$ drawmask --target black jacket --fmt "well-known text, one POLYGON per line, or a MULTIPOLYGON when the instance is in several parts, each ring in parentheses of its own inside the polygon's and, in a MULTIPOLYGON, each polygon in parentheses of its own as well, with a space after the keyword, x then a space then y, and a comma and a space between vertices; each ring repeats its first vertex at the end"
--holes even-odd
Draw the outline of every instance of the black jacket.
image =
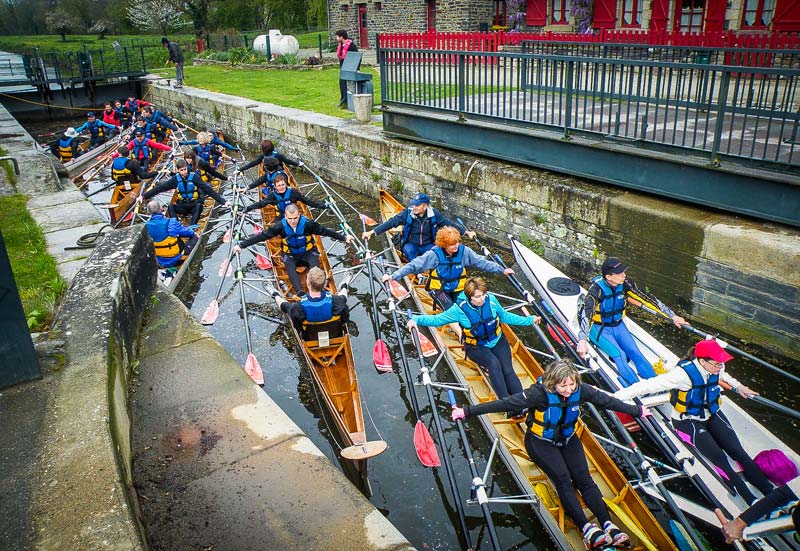
MULTIPOLYGON (((226 200, 217 193, 209 184, 202 180, 199 173, 193 173, 197 175, 193 179, 193 183, 199 188, 200 196, 199 201, 203 201, 205 196, 210 196, 219 204, 225 204, 226 200)), ((176 189, 179 183, 176 175, 143 194, 143 200, 149 199, 163 192, 176 189)))
MULTIPOLYGON (((256 243, 266 241, 277 236, 286 237, 283 224, 280 220, 265 230, 239 242, 240 248, 245 248, 256 243)), ((305 228, 305 235, 316 235, 325 236, 340 241, 345 241, 345 234, 332 230, 324 226, 313 220, 308 219, 305 228)))

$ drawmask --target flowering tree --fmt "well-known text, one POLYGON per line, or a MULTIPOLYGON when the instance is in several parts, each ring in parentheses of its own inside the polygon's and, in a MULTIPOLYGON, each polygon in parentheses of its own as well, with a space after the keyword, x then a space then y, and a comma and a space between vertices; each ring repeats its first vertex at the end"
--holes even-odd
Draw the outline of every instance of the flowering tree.
POLYGON ((126 13, 129 20, 137 29, 145 31, 158 31, 163 35, 186 26, 185 10, 183 2, 176 0, 138 0, 129 4, 126 9, 126 13))
POLYGON ((512 32, 519 32, 521 26, 525 23, 526 11, 526 0, 507 0, 506 4, 508 28, 512 32))
POLYGON ((571 19, 577 31, 582 34, 591 33, 593 18, 593 0, 570 0, 570 9, 571 19))
POLYGON ((45 22, 48 30, 61 36, 62 41, 66 41, 66 35, 81 30, 81 23, 78 18, 62 9, 58 8, 48 13, 45 18, 45 22))

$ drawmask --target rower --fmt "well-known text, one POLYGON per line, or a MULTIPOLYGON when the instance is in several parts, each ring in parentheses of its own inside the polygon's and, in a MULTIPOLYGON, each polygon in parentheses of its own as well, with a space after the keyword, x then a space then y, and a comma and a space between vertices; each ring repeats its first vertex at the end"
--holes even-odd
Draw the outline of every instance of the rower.
POLYGON ((191 225, 197 224, 201 215, 205 198, 210 195, 217 204, 225 206, 228 202, 214 190, 208 183, 204 182, 198 173, 190 171, 187 162, 182 159, 176 159, 174 163, 177 173, 169 179, 146 192, 143 197, 146 200, 168 190, 176 189, 178 193, 178 200, 169 206, 169 217, 191 214, 191 225))
POLYGON ((118 130, 115 126, 96 119, 95 113, 90 111, 87 115, 87 122, 75 129, 79 134, 84 131, 89 130, 90 136, 89 149, 92 149, 100 145, 105 142, 107 138, 106 134, 112 134, 118 130))
POLYGON ((327 333, 327 338, 334 338, 341 337, 346 331, 346 323, 349 319, 349 310, 347 304, 348 287, 346 283, 342 285, 337 295, 333 295, 325 289, 327 278, 325 272, 317 266, 309 269, 306 278, 308 293, 298 302, 293 303, 281 298, 278 291, 273 291, 272 295, 283 312, 288 314, 294 326, 300 334, 304 341, 320 341, 321 333, 327 333))
MULTIPOLYGON (((716 509, 715 512, 721 523, 721 529, 726 542, 730 544, 742 539, 746 539, 748 535, 745 529, 756 521, 768 515, 774 511, 800 499, 800 477, 796 477, 775 489, 743 512, 736 518, 728 521, 720 509, 716 509)), ((791 513, 791 519, 795 534, 795 542, 800 531, 800 503, 795 503, 791 513)))
POLYGON ((106 102, 104 106, 104 110, 102 113, 102 121, 107 124, 117 127, 119 127, 121 123, 121 117, 119 113, 115 110, 110 102, 106 102))
POLYGON ((198 172, 205 182, 210 182, 211 178, 227 181, 228 177, 213 168, 204 160, 198 157, 194 150, 187 147, 185 147, 183 151, 183 157, 192 172, 198 172))
POLYGON ((127 100, 124 104, 124 108, 130 113, 131 120, 135 120, 138 115, 140 110, 144 107, 152 105, 151 103, 136 98, 135 95, 130 95, 127 100))
POLYGON ((318 202, 304 195, 296 189, 287 187, 287 176, 283 173, 278 173, 273 180, 274 187, 272 191, 265 194, 264 198, 259 201, 252 203, 245 208, 245 212, 263 208, 269 205, 273 205, 277 210, 277 219, 283 218, 285 209, 288 205, 300 202, 312 207, 320 209, 326 208, 326 204, 318 202))
POLYGON ((154 154, 153 153, 154 150, 171 151, 170 147, 145 137, 145 131, 141 128, 136 128, 133 132, 133 139, 127 145, 132 157, 138 161, 144 170, 148 170, 149 166, 154 154))
POLYGON ((238 147, 231 145, 220 139, 213 132, 198 132, 195 140, 180 141, 181 145, 194 146, 193 149, 199 158, 205 160, 212 167, 216 167, 220 165, 219 161, 222 154, 219 148, 222 147, 227 150, 234 151, 239 151, 238 147))
POLYGON ((302 162, 297 161, 286 156, 279 152, 275 147, 274 143, 271 140, 263 139, 260 144, 261 155, 257 157, 252 161, 239 168, 239 171, 243 172, 251 168, 263 163, 269 158, 276 158, 281 165, 298 166, 304 166, 302 162))
POLYGON ((78 148, 78 142, 77 138, 79 134, 74 127, 68 127, 64 132, 62 136, 58 139, 53 152, 59 159, 63 163, 71 160, 77 157, 81 154, 78 148))
POLYGON ((114 101, 114 110, 118 115, 119 120, 122 128, 127 128, 131 125, 133 117, 132 113, 125 108, 121 100, 118 99, 114 101))
MULTIPOLYGON (((463 329, 462 337, 466 356, 482 368, 488 372, 492 387, 497 397, 502 399, 512 394, 522 392, 522 385, 514 370, 510 346, 501 329, 501 323, 520 326, 530 326, 541 321, 538 316, 521 316, 505 310, 494 295, 488 293, 485 279, 478 277, 470 277, 465 284, 463 292, 458 295, 456 303, 442 313, 431 315, 412 315, 408 322, 409 330, 416 325, 437 327, 457 322, 463 329)), ((511 417, 521 415, 521 412, 512 412, 511 417)))
POLYGON ((509 275, 514 273, 511 268, 504 268, 498 264, 476 253, 469 247, 461 243, 461 235, 457 229, 451 226, 445 226, 437 231, 435 245, 432 249, 419 256, 396 271, 391 275, 385 274, 382 281, 394 280, 399 281, 404 277, 411 274, 418 274, 430 270, 430 274, 425 287, 443 311, 449 309, 456 301, 457 295, 462 291, 467 279, 467 273, 466 268, 473 266, 479 270, 490 273, 509 275))
POLYGON ((262 192, 265 196, 274 190, 274 179, 280 174, 286 176, 281 164, 276 157, 270 157, 265 159, 263 163, 264 173, 250 184, 247 188, 242 188, 241 191, 257 188, 258 186, 263 185, 262 192))
POLYGON ((639 379, 629 366, 627 361, 632 360, 640 377, 645 378, 655 377, 655 371, 639 349, 623 320, 628 300, 644 304, 667 315, 678 328, 687 323, 685 319, 677 315, 657 298, 640 290, 633 281, 626 277, 627 264, 616 258, 608 257, 601 266, 601 275, 594 277, 578 313, 580 323, 579 340, 577 351, 583 357, 588 356, 588 347, 587 338, 610 356, 617 367, 620 382, 624 387, 634 383, 639 379))
POLYGON ((147 205, 147 211, 150 217, 146 225, 149 234, 154 244, 157 262, 161 268, 170 268, 176 265, 184 255, 188 255, 199 239, 199 235, 190 227, 185 227, 175 218, 166 218, 163 214, 163 206, 156 200, 152 200, 147 205))
POLYGON ((117 157, 112 160, 111 171, 112 178, 116 183, 118 188, 124 187, 124 190, 131 191, 131 183, 138 183, 142 180, 148 179, 154 177, 158 171, 149 172, 145 172, 140 163, 137 159, 129 157, 130 152, 127 146, 123 145, 117 149, 116 153, 117 157))
POLYGON ((468 231, 447 219, 437 209, 430 207, 430 197, 424 193, 417 193, 412 198, 408 209, 401 212, 373 229, 362 233, 362 238, 366 241, 373 235, 379 235, 397 226, 402 226, 403 230, 395 244, 401 251, 409 262, 433 248, 438 228, 445 226, 451 226, 457 228, 461 234, 465 234, 469 237, 474 238, 476 232, 468 231))
POLYGON ((561 359, 550 364, 537 382, 524 391, 519 391, 508 397, 490 402, 453 408, 451 415, 453 420, 496 412, 514 412, 528 409, 525 447, 529 457, 548 477, 555 488, 564 512, 581 530, 587 549, 601 549, 611 546, 625 546, 630 544, 630 538, 613 523, 599 488, 590 475, 584 448, 575 431, 580 414, 580 405, 589 402, 602 409, 609 409, 640 417, 650 413, 645 407, 626 403, 582 382, 577 368, 569 360, 561 359), (603 528, 588 520, 576 495, 576 490, 580 492, 582 498, 603 528))
POLYGON ((152 137, 159 140, 163 140, 166 136, 166 128, 176 132, 178 129, 171 118, 150 106, 142 107, 142 112, 146 125, 146 132, 152 137))
POLYGON ((277 236, 281 236, 282 242, 283 261, 290 281, 297 296, 303 297, 304 293, 297 271, 298 264, 311 268, 319 266, 319 253, 315 245, 313 235, 329 237, 338 241, 354 242, 353 235, 347 235, 327 228, 301 214, 296 204, 291 204, 286 207, 283 219, 278 221, 267 229, 235 244, 232 252, 237 253, 244 248, 256 243, 266 241, 277 236))

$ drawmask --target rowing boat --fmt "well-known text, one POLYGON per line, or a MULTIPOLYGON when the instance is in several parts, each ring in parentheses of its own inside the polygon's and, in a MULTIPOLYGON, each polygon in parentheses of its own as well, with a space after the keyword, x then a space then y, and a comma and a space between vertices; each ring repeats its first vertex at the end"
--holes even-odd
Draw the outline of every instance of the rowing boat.
MULTIPOLYGON (((102 158, 112 153, 118 146, 122 144, 122 134, 113 137, 97 147, 87 151, 88 145, 90 140, 88 139, 79 145, 79 149, 82 153, 77 157, 63 163, 64 167, 71 179, 79 179, 83 174, 96 168, 95 162, 103 162, 107 160, 99 161, 102 158)), ((127 135, 127 130, 122 132, 127 135)))
MULTIPOLYGON (((517 239, 511 238, 512 251, 521 270, 548 307, 571 331, 570 337, 574 340, 579 331, 578 310, 580 297, 587 291, 517 239)), ((695 457, 694 462, 685 461, 680 465, 688 477, 706 486, 706 495, 710 494, 734 518, 748 505, 739 497, 732 495, 712 465, 676 435, 667 421, 672 411, 668 392, 643 398, 643 403, 659 411, 659 415, 654 415, 653 419, 661 428, 662 438, 666 436, 683 453, 695 457)), ((751 458, 762 450, 779 449, 796 465, 800 465, 800 456, 730 399, 725 401, 724 410, 736 433, 747 437, 740 440, 751 458)), ((626 316, 624 322, 636 341, 641 351, 651 364, 668 370, 675 368, 679 358, 654 337, 626 316)), ((713 512, 713 506, 695 503, 673 492, 676 503, 687 513, 713 526, 720 526, 713 512)), ((605 380, 614 385, 607 390, 616 391, 620 386, 610 360, 597 349, 599 357, 598 367, 605 371, 605 380)), ((765 539, 776 549, 792 549, 780 536, 773 536, 765 539)), ((656 499, 662 499, 652 486, 645 484, 641 488, 656 499)))
MULTIPOLYGON (((325 402, 328 411, 336 426, 341 442, 344 446, 340 453, 346 459, 351 460, 363 481, 367 483, 367 459, 383 452, 387 447, 384 441, 368 442, 366 434, 359 387, 349 332, 345 330, 342 336, 306 342, 290 320, 288 325, 300 347, 313 379, 325 402)), ((288 294, 291 286, 282 256, 279 236, 267 242, 273 271, 283 297, 291 302, 299 302, 298 297, 288 294)), ((320 267, 328 276, 328 291, 335 295, 337 291, 327 254, 320 236, 313 236, 314 243, 319 254, 320 267)), ((265 230, 276 221, 277 209, 268 204, 260 211, 265 230)), ((307 206, 298 202, 301 213, 310 219, 314 219, 307 206)), ((291 187, 297 187, 296 181, 288 168, 284 167, 291 187)), ((305 290, 305 278, 302 273, 300 278, 305 290)))
MULTIPOLYGON (((534 503, 534 510, 556 543, 564 550, 583 550, 584 546, 580 529, 567 518, 556 496, 555 489, 544 473, 528 457, 524 444, 525 427, 517 421, 508 419, 501 412, 478 417, 490 438, 499 440, 498 452, 520 488, 527 495, 540 497, 534 503)), ((613 461, 584 424, 580 421, 575 431, 584 447, 592 476, 606 499, 616 504, 635 524, 636 529, 627 529, 635 549, 647 549, 672 550, 676 547, 613 461), (642 539, 637 538, 636 532, 642 535, 642 539)), ((468 399, 471 404, 479 404, 496 399, 486 374, 474 363, 465 356, 463 347, 449 327, 431 329, 432 340, 443 353, 444 358, 459 383, 469 389, 468 399)), ((524 388, 534 384, 543 371, 536 359, 510 327, 503 323, 502 330, 511 347, 515 370, 524 388)), ((406 282, 413 290, 412 296, 418 310, 426 314, 434 314, 434 304, 420 277, 406 278, 406 282)), ((385 221, 406 208, 385 190, 380 190, 381 217, 385 221)), ((396 262, 401 265, 400 253, 392 245, 392 229, 386 235, 396 262)), ((626 519, 612 513, 612 517, 624 528, 626 519)), ((585 510, 591 519, 591 511, 585 510)))

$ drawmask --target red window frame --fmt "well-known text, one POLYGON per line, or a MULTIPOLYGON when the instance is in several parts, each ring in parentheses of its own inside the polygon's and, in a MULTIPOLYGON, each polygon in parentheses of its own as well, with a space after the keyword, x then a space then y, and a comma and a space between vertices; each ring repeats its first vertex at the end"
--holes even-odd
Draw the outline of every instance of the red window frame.
POLYGON ((506 0, 494 0, 495 11, 494 16, 494 20, 493 25, 498 26, 507 26, 507 15, 506 0))
POLYGON ((676 0, 675 14, 673 30, 688 32, 701 32, 704 30, 705 16, 706 0, 676 0))
POLYGON ((640 28, 641 26, 643 4, 645 0, 623 0, 623 6, 621 26, 625 28, 640 28))
POLYGON ((569 24, 569 0, 553 0, 552 7, 552 11, 551 24, 555 25, 564 24, 564 25, 569 24))
POLYGON ((743 7, 741 29, 769 29, 773 19, 775 10, 776 0, 745 0, 743 7), (748 24, 748 15, 752 15, 753 24, 748 24))

